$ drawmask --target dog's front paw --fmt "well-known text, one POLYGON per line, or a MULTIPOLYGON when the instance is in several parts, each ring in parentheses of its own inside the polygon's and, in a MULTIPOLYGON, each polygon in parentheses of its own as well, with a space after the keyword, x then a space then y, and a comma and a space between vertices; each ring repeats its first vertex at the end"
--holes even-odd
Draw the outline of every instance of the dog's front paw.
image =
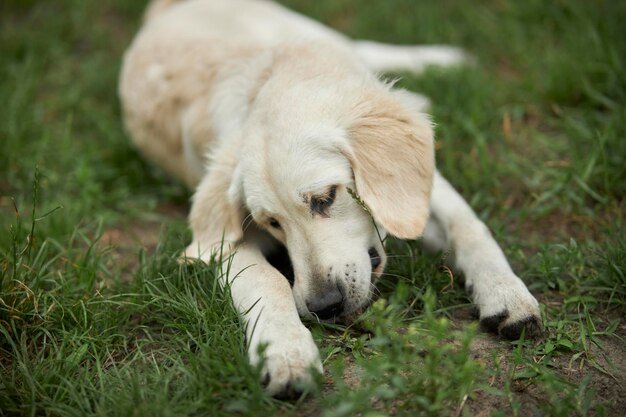
POLYGON ((474 288, 472 294, 475 303, 479 310, 480 323, 483 328, 511 340, 517 339, 524 333, 525 337, 532 338, 542 335, 543 327, 538 303, 523 283, 518 277, 514 276, 509 279, 496 282, 491 281, 492 285, 486 288, 474 288))
POLYGON ((262 372, 262 382, 265 386, 268 394, 280 399, 294 399, 315 385, 314 373, 322 374, 322 364, 319 356, 319 352, 308 329, 301 324, 293 329, 278 328, 279 326, 264 329, 258 337, 254 337, 249 349, 251 363, 255 365, 260 364, 262 357, 265 361, 262 372), (260 345, 266 345, 261 355, 259 349, 260 345))

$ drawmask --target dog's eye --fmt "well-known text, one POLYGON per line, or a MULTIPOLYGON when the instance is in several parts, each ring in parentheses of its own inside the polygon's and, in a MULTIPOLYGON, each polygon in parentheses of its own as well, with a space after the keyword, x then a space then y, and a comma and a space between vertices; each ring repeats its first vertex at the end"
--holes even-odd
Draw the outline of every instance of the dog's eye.
POLYGON ((280 223, 274 218, 269 218, 268 222, 271 227, 276 229, 280 229, 281 227, 280 223))
POLYGON ((337 186, 332 186, 327 194, 322 196, 315 196, 311 198, 310 207, 312 213, 317 214, 324 216, 328 216, 327 210, 333 203, 336 197, 337 186))

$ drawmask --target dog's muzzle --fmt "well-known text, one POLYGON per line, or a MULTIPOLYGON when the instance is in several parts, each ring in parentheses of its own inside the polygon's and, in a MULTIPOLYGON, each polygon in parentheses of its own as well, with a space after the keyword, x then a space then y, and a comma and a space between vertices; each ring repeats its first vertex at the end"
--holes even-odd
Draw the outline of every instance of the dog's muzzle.
POLYGON ((311 313, 318 317, 321 320, 328 320, 340 316, 344 310, 344 293, 339 284, 332 283, 323 288, 314 299, 306 302, 307 307, 311 313))

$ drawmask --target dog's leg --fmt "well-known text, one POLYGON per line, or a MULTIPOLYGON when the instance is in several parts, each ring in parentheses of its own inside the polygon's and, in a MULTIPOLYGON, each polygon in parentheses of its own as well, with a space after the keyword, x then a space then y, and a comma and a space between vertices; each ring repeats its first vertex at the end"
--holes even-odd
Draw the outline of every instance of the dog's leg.
POLYGON ((525 285, 513 272, 500 248, 491 235, 485 224, 481 222, 466 202, 440 174, 435 172, 431 204, 431 217, 424 234, 424 244, 431 249, 450 251, 452 267, 463 273, 466 287, 479 311, 480 322, 487 329, 510 339, 517 339, 525 328, 527 336, 535 336, 541 332, 542 327, 538 304, 525 285))
POLYGON ((472 60, 470 56, 460 48, 444 45, 434 45, 412 46, 393 45, 369 41, 353 41, 354 49, 358 55, 366 65, 370 69, 375 72, 398 71, 408 71, 417 74, 421 73, 429 66, 433 65, 446 67, 467 64, 472 60))
POLYGON ((259 349, 265 344, 264 357, 266 361, 263 371, 267 392, 275 397, 282 398, 292 397, 299 394, 305 386, 312 383, 312 370, 322 373, 322 366, 317 348, 310 332, 301 322, 297 311, 290 286, 286 278, 270 265, 256 245, 244 243, 238 247, 232 256, 223 262, 224 269, 228 268, 227 278, 234 305, 243 317, 245 323, 249 357, 252 364, 257 365, 261 360, 259 349))

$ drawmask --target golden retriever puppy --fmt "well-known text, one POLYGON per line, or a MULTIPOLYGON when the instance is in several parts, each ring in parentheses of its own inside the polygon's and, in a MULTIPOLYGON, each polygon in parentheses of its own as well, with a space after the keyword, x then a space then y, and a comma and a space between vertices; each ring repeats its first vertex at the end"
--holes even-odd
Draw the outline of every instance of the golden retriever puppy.
POLYGON ((184 252, 184 257, 228 263, 230 274, 221 278, 222 285, 229 285, 235 305, 244 317, 251 363, 259 364, 259 345, 266 345, 264 374, 268 393, 280 397, 298 394, 299 384, 310 382, 312 369, 322 372, 318 349, 300 317, 349 321, 372 302, 374 281, 382 274, 386 260, 382 239, 388 234, 408 240, 422 236, 427 247, 451 252, 452 266, 464 274, 466 286, 480 314, 483 325, 509 339, 541 330, 538 303, 511 269, 499 246, 465 201, 435 169, 432 124, 424 112, 428 102, 424 97, 392 86, 376 77, 378 72, 397 69, 418 72, 428 65, 455 65, 467 59, 459 49, 443 46, 406 47, 351 40, 316 22, 265 0, 157 0, 150 3, 143 26, 125 55, 119 88, 126 126, 137 148, 149 159, 195 190, 189 221, 194 239, 184 252), (292 283, 266 259, 282 244, 286 249, 293 268, 292 283))

